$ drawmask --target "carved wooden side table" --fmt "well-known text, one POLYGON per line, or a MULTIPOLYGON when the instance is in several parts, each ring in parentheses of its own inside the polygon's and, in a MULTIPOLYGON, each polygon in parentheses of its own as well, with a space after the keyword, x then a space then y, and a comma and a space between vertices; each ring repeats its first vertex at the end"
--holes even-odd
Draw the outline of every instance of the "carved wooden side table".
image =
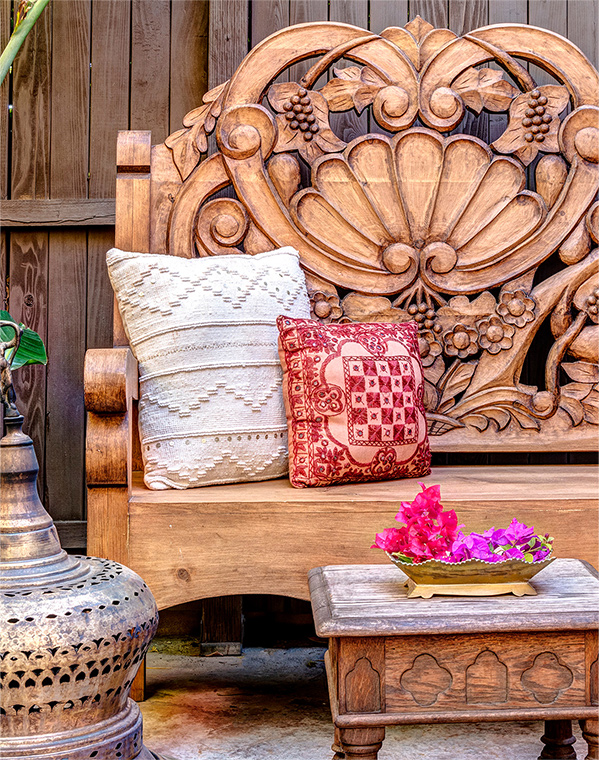
POLYGON ((328 637, 327 674, 335 730, 335 758, 349 760, 376 760, 387 726, 405 724, 524 720, 546 720, 541 758, 575 758, 570 720, 579 718, 588 747, 587 760, 599 760, 597 662, 597 631, 599 616, 599 581, 593 568, 576 559, 556 560, 533 580, 538 596, 514 597, 407 599, 401 572, 393 566, 328 566, 310 571, 310 591, 318 636, 328 637))

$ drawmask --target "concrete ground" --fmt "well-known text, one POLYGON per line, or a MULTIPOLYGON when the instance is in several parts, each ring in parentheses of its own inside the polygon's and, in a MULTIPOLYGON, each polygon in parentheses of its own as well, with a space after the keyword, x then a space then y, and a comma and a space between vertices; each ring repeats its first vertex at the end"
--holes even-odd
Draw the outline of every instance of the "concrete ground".
MULTIPOLYGON (((322 648, 298 649, 247 649, 238 657, 196 657, 150 653, 148 660, 148 697, 141 707, 144 719, 144 743, 149 749, 177 760, 330 760, 333 734, 328 703, 322 648)), ((543 731, 543 723, 511 722, 510 723, 390 727, 378 760, 537 760, 543 746, 539 741, 543 731)), ((576 725, 578 758, 586 757, 586 746, 576 725)))

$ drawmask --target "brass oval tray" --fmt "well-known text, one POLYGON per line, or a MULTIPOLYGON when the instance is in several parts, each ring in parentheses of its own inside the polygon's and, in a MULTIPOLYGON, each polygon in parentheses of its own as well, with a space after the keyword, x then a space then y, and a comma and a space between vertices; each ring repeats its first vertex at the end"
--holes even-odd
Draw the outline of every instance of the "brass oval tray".
POLYGON ((408 598, 420 597, 429 598, 434 595, 489 596, 511 593, 517 596, 536 595, 536 591, 529 581, 541 570, 549 565, 556 557, 552 557, 533 563, 528 563, 523 560, 515 559, 494 563, 476 559, 467 560, 457 563, 451 563, 440 560, 429 560, 416 564, 405 563, 387 552, 389 558, 407 577, 408 598))

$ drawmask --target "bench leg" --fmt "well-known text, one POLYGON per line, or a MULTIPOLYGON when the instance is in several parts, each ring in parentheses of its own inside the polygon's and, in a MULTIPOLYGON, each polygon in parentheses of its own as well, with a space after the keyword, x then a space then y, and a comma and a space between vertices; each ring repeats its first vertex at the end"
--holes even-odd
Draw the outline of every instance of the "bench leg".
POLYGON ((572 733, 572 725, 570 720, 549 720, 545 722, 545 732, 541 740, 546 745, 538 759, 541 760, 576 760, 577 755, 572 745, 574 744, 576 740, 572 733))
POLYGON ((341 744, 344 754, 345 760, 377 760, 378 754, 385 736, 385 728, 357 728, 355 729, 340 729, 341 744))
POLYGON ((585 719, 580 722, 584 738, 588 746, 588 753, 585 760, 599 760, 599 719, 585 719))
POLYGON ((146 658, 144 657, 137 673, 131 685, 130 692, 130 698, 137 702, 143 702, 145 699, 146 666, 146 658))

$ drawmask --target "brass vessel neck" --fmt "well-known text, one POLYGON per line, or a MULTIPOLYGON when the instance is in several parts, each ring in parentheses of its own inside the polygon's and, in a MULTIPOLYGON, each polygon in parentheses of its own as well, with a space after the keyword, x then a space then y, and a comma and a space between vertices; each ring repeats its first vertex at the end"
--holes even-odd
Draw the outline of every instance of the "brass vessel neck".
POLYGON ((52 519, 44 507, 38 495, 36 483, 39 469, 31 438, 22 432, 23 416, 6 416, 4 420, 7 434, 0 440, 0 582, 4 586, 28 584, 36 585, 77 573, 79 562, 63 551, 52 519))

